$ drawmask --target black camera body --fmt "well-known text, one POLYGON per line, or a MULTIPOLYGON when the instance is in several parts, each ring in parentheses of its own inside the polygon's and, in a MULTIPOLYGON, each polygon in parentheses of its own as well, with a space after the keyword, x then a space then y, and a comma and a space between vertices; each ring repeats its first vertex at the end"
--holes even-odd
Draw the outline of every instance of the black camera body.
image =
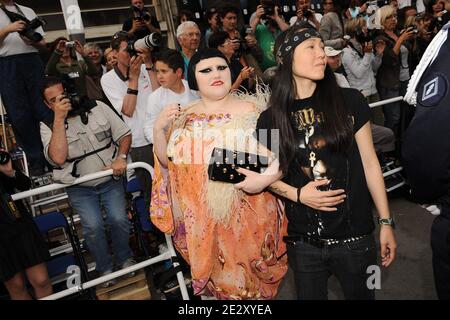
POLYGON ((303 9, 302 12, 303 17, 307 20, 311 18, 313 13, 312 12, 311 10, 307 9, 303 9))
POLYGON ((135 6, 131 6, 133 13, 133 18, 134 20, 143 21, 148 21, 152 18, 151 17, 148 12, 144 10, 140 10, 139 8, 135 6))
POLYGON ((63 77, 64 97, 70 100, 72 110, 69 111, 68 116, 71 117, 76 116, 80 116, 83 124, 88 124, 88 118, 86 113, 90 111, 96 104, 95 100, 92 100, 85 96, 80 95, 76 88, 75 79, 77 77, 72 77, 69 75, 64 75, 63 77))
POLYGON ((147 48, 152 49, 160 47, 162 41, 162 37, 160 33, 156 32, 155 32, 148 35, 143 38, 136 40, 137 41, 132 40, 128 42, 127 49, 128 53, 132 56, 136 56, 137 54, 137 50, 147 48))
POLYGON ((355 33, 355 38, 360 44, 364 44, 372 41, 372 37, 371 36, 368 32, 364 32, 362 28, 361 27, 357 27, 355 33))
POLYGON ((0 165, 4 165, 8 163, 11 158, 10 154, 6 151, 0 150, 0 165))
POLYGON ((25 28, 18 33, 31 41, 35 43, 39 42, 44 38, 41 34, 35 31, 38 27, 44 26, 46 23, 44 19, 37 17, 30 21, 30 20, 20 14, 12 12, 4 8, 3 9, 5 13, 11 21, 11 22, 22 21, 26 22, 25 28))
POLYGON ((275 9, 274 5, 263 5, 264 13, 263 17, 266 18, 269 16, 273 16, 275 13, 275 9))

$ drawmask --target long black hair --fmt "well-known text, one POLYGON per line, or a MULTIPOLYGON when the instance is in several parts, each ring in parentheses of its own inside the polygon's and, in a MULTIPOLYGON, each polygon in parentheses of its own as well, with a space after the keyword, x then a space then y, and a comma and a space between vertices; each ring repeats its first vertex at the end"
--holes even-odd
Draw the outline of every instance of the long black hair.
MULTIPOLYGON (((297 94, 297 89, 292 72, 294 47, 289 54, 284 57, 282 63, 278 67, 273 84, 272 93, 268 103, 268 111, 272 120, 273 125, 273 129, 279 129, 280 140, 279 145, 280 168, 284 174, 287 172, 289 164, 293 158, 297 139, 294 130, 291 115, 297 94)), ((313 94, 313 102, 316 113, 323 113, 323 119, 322 127, 325 140, 330 151, 335 152, 345 152, 352 142, 353 133, 352 124, 349 111, 344 104, 344 99, 341 90, 337 83, 333 72, 328 65, 325 70, 325 75, 323 79, 316 81, 317 86, 313 94)), ((293 33, 288 33, 288 37, 293 33)))

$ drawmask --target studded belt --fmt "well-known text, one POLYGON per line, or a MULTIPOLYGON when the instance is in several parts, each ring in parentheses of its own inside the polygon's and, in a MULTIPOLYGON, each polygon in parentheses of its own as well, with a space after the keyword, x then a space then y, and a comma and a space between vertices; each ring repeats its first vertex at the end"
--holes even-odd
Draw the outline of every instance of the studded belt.
POLYGON ((344 239, 326 239, 314 238, 307 236, 287 236, 283 237, 284 242, 289 245, 294 245, 299 242, 307 243, 316 247, 321 248, 328 246, 336 246, 349 243, 355 242, 364 239, 368 235, 363 235, 361 236, 357 236, 344 239))

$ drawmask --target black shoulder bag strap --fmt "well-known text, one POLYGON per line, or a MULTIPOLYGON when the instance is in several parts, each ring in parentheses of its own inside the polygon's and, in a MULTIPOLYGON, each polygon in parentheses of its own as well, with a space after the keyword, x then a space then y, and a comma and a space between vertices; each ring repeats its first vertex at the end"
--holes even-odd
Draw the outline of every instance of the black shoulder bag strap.
POLYGON ((0 214, 4 214, 10 219, 8 220, 14 221, 19 218, 21 217, 20 211, 17 207, 9 194, 3 186, 1 182, 0 185, 0 214))

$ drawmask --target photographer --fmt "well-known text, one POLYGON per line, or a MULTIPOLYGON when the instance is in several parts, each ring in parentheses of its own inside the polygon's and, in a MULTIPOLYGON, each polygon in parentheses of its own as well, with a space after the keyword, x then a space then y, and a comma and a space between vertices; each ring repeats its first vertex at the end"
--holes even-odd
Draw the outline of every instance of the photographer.
POLYGON ((140 39, 150 34, 155 32, 160 33, 160 26, 158 20, 154 17, 145 9, 145 5, 143 0, 131 0, 131 7, 133 12, 132 14, 133 16, 125 21, 122 28, 123 31, 127 31, 129 36, 134 38, 135 40, 140 39))
POLYGON ((23 191, 31 188, 31 180, 19 170, 15 170, 10 155, 7 151, 0 149, 0 190, 1 194, 0 213, 0 279, 5 285, 12 300, 30 300, 31 297, 27 290, 24 278, 24 272, 34 289, 34 296, 38 299, 52 294, 52 286, 49 279, 45 262, 50 257, 48 249, 32 217, 21 200, 13 202, 9 196, 19 190, 23 191))
MULTIPOLYGON (((415 33, 413 29, 407 29, 399 34, 396 33, 397 19, 396 11, 392 6, 388 5, 379 9, 380 21, 383 30, 380 35, 375 39, 375 43, 380 39, 384 41, 386 45, 383 53, 382 62, 377 73, 377 89, 381 100, 400 96, 401 82, 401 69, 404 76, 409 78, 409 71, 403 63, 408 60, 407 58, 408 54, 407 41, 415 37, 415 33)), ((383 110, 385 118, 384 126, 392 129, 397 137, 399 137, 399 127, 401 120, 401 105, 398 101, 383 106, 383 110)), ((403 85, 407 84, 404 81, 403 85)))
MULTIPOLYGON (((45 73, 49 76, 54 76, 61 77, 65 76, 74 79, 77 90, 78 93, 83 96, 87 95, 86 80, 86 76, 96 77, 98 73, 97 68, 91 59, 86 53, 82 44, 77 40, 70 42, 65 39, 59 41, 55 50, 47 63, 45 73), (82 56, 83 60, 78 60, 75 51, 82 56)), ((90 95, 89 98, 95 99, 99 99, 102 97, 90 95)))
MULTIPOLYGON (((78 177, 108 169, 113 169, 113 177, 109 176, 66 188, 71 205, 80 216, 83 229, 83 233, 90 251, 95 259, 97 271, 103 276, 113 271, 113 261, 108 252, 108 247, 102 215, 102 205, 106 212, 106 223, 110 226, 113 251, 116 263, 120 269, 133 265, 132 252, 128 244, 130 225, 125 208, 125 196, 121 176, 126 172, 127 156, 131 142, 130 129, 111 108, 99 101, 83 101, 79 102, 73 94, 67 94, 61 80, 55 77, 45 78, 42 92, 46 103, 53 112, 53 116, 41 123, 41 135, 44 148, 44 153, 48 161, 54 166, 53 175, 54 180, 63 183, 71 183, 78 177)), ((113 280, 103 283, 105 287, 115 283, 113 280)))
POLYGON ((230 39, 233 43, 236 54, 240 62, 244 67, 249 66, 255 68, 257 73, 261 73, 259 69, 258 63, 262 62, 263 58, 263 53, 254 35, 246 31, 243 35, 238 28, 238 16, 239 12, 237 8, 231 5, 224 5, 219 11, 220 30, 228 33, 230 39))
POLYGON ((250 25, 263 52, 263 61, 259 64, 263 72, 270 67, 276 66, 275 55, 274 57, 273 49, 276 37, 283 31, 288 29, 290 27, 279 14, 279 7, 274 5, 273 1, 262 1, 255 13, 250 20, 250 25))
POLYGON ((299 24, 303 22, 307 22, 313 27, 319 31, 320 26, 320 22, 322 18, 322 15, 311 10, 311 0, 296 0, 296 16, 292 17, 289 22, 290 25, 299 24))
MULTIPOLYGON (((159 87, 151 56, 151 48, 141 49, 137 52, 129 52, 134 43, 127 35, 120 35, 112 40, 111 44, 111 48, 117 51, 117 65, 102 77, 101 84, 104 92, 117 112, 122 115, 125 122, 131 129, 132 134, 131 157, 134 162, 142 161, 153 166, 153 146, 145 139, 144 132, 144 125, 147 101, 151 93, 159 87)), ((151 176, 145 169, 137 169, 136 174, 144 188, 144 194, 147 205, 149 205, 151 188, 151 176)))
POLYGON ((45 50, 46 44, 43 38, 44 33, 42 27, 33 28, 35 24, 31 25, 27 21, 36 21, 36 15, 32 9, 17 4, 11 0, 0 0, 0 74, 2 78, 0 82, 0 95, 13 128, 16 139, 27 155, 31 175, 36 176, 44 173, 45 161, 42 151, 42 146, 39 137, 39 121, 48 116, 48 111, 40 97, 40 87, 44 74, 44 68, 38 53, 39 49, 45 50))
POLYGON ((357 89, 362 93, 369 103, 380 101, 376 87, 375 75, 382 61, 383 53, 386 44, 381 39, 376 43, 374 47, 366 26, 366 20, 362 17, 359 18, 348 20, 345 26, 345 33, 351 37, 347 46, 343 50, 343 56, 342 61, 349 83, 351 87, 357 89))

